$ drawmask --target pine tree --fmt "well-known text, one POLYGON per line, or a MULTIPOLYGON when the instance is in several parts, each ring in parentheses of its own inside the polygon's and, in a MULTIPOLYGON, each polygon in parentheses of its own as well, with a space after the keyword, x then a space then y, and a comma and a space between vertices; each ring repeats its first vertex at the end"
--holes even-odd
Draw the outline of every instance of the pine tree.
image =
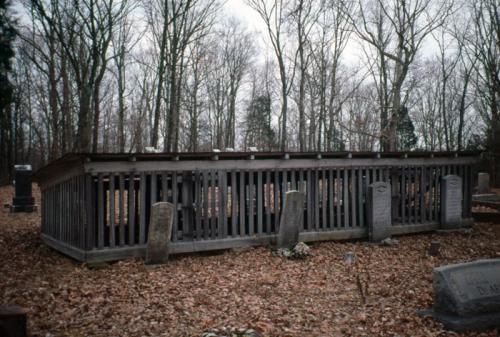
POLYGON ((396 130, 397 136, 398 150, 410 150, 416 146, 418 139, 415 133, 415 128, 410 116, 409 115, 408 110, 404 105, 400 110, 397 128, 396 130))
POLYGON ((271 97, 267 94, 261 94, 263 95, 258 95, 251 100, 247 108, 246 125, 246 133, 245 142, 247 146, 254 146, 262 150, 272 150, 276 144, 276 134, 271 125, 271 97))

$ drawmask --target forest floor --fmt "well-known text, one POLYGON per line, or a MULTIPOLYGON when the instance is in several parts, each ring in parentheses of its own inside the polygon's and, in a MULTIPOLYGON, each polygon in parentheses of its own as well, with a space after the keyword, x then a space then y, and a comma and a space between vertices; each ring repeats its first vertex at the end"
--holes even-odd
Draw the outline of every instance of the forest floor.
MULTIPOLYGON (((432 269, 436 266, 479 259, 500 257, 500 226, 476 223, 471 233, 429 234, 397 237, 398 244, 391 246, 370 246, 363 242, 329 242, 312 244, 312 257, 302 260, 289 260, 276 255, 270 248, 262 247, 249 249, 231 250, 208 254, 192 254, 172 257, 168 264, 154 269, 145 268, 142 260, 127 260, 110 264, 100 269, 95 269, 66 257, 45 246, 40 239, 40 213, 10 215, 7 209, 1 209, 0 217, 0 304, 16 304, 28 309, 28 325, 30 336, 198 336, 210 329, 230 326, 252 328, 266 336, 500 336, 500 330, 491 330, 483 333, 457 334, 445 331, 441 325, 432 319, 419 317, 415 311, 432 307, 432 269), (441 256, 429 257, 426 253, 432 239, 441 242, 441 256), (348 251, 356 252, 358 259, 357 266, 348 266, 343 261, 343 255, 348 251), (364 303, 358 287, 358 282, 366 294, 364 303)), ((3 186, 0 190, 0 203, 10 203, 13 189, 3 186)), ((40 205, 39 192, 35 189, 34 194, 40 205)))

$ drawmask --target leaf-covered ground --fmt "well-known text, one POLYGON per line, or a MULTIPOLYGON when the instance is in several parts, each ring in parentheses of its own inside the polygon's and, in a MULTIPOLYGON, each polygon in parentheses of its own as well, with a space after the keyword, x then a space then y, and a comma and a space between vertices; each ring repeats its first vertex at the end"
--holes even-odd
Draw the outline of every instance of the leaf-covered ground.
MULTIPOLYGON (((264 247, 207 254, 176 256, 166 265, 155 269, 146 269, 141 260, 128 260, 111 264, 101 269, 90 269, 46 247, 39 238, 40 224, 39 214, 10 214, 4 208, 0 212, 0 304, 17 304, 29 309, 29 331, 32 336, 200 336, 206 330, 231 326, 253 328, 265 336, 459 336, 445 330, 431 318, 420 318, 415 311, 432 306, 432 267, 475 259, 500 257, 500 227, 477 223, 470 234, 430 234, 399 237, 398 245, 382 247, 368 245, 362 242, 341 243, 329 242, 311 245, 313 256, 303 260, 286 260, 264 247), (441 257, 428 257, 426 252, 431 240, 441 241, 441 257), (343 261, 343 254, 354 251, 358 258, 357 266, 348 266, 343 261), (366 294, 363 304, 359 284, 366 294)), ((11 200, 12 188, 0 188, 0 199, 3 204, 11 200)), ((471 336, 499 336, 500 330, 491 330, 480 334, 467 334, 471 336)), ((35 191, 38 204, 40 195, 35 191)))

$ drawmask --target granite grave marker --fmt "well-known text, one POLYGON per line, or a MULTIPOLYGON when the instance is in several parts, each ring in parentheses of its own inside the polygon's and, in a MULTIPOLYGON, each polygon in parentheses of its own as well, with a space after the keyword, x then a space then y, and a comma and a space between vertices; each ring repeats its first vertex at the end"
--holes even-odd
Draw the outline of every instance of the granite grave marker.
POLYGON ((149 226, 148 239, 145 264, 159 264, 166 263, 168 259, 169 249, 173 222, 173 218, 175 207, 173 204, 166 202, 159 202, 152 205, 151 210, 151 218, 149 226))
POLYGON ((391 208, 391 185, 386 182, 375 182, 368 186, 367 198, 368 200, 368 216, 369 238, 370 242, 379 242, 391 236, 391 217, 392 213, 391 208))
POLYGON ((441 185, 441 229, 457 229, 462 227, 462 180, 459 176, 453 175, 447 175, 442 178, 441 185))
POLYGON ((301 192, 295 190, 293 191, 289 191, 285 193, 284 208, 281 214, 280 224, 277 242, 277 248, 286 248, 291 249, 298 243, 299 237, 299 233, 303 226, 303 216, 304 194, 301 192))
POLYGON ((433 290, 434 304, 432 310, 424 310, 421 314, 433 316, 444 324, 445 328, 456 331, 481 330, 493 327, 500 327, 500 259, 489 259, 438 267, 433 270, 433 290))

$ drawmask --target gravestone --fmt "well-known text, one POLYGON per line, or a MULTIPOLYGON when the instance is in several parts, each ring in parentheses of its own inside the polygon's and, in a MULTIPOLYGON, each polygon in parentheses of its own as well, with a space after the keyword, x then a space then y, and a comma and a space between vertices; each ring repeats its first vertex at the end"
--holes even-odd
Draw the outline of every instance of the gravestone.
POLYGON ((478 189, 477 193, 480 194, 489 194, 490 192, 489 186, 490 182, 490 178, 488 173, 479 173, 478 176, 478 189))
POLYGON ((421 314, 434 317, 443 323, 445 328, 456 331, 479 330, 495 327, 500 327, 500 259, 491 259, 451 265, 435 268, 433 272, 433 293, 434 302, 433 309, 422 311, 421 314))
POLYGON ((299 233, 303 226, 303 216, 304 194, 295 190, 286 192, 284 203, 284 208, 281 213, 280 224, 277 242, 277 248, 286 248, 291 249, 298 243, 299 233))
POLYGON ((34 203, 34 199, 32 196, 32 178, 31 180, 32 170, 31 165, 14 165, 15 173, 15 181, 14 179, 15 195, 12 204, 10 207, 10 212, 32 212, 36 210, 36 207, 34 203))
POLYGON ((19 306, 0 306, 0 336, 5 337, 27 337, 27 311, 19 306))
POLYGON ((370 242, 379 242, 391 236, 391 231, 392 221, 391 217, 392 213, 391 208, 391 185, 386 182, 375 182, 368 186, 367 196, 368 202, 368 216, 369 238, 370 242))
POLYGON ((169 251, 175 206, 173 204, 166 202, 159 202, 152 205, 151 210, 151 215, 148 234, 148 239, 145 263, 150 265, 167 263, 169 251))
POLYGON ((446 230, 453 229, 457 229, 462 227, 462 180, 459 176, 453 175, 447 175, 442 178, 441 185, 441 228, 446 230))

